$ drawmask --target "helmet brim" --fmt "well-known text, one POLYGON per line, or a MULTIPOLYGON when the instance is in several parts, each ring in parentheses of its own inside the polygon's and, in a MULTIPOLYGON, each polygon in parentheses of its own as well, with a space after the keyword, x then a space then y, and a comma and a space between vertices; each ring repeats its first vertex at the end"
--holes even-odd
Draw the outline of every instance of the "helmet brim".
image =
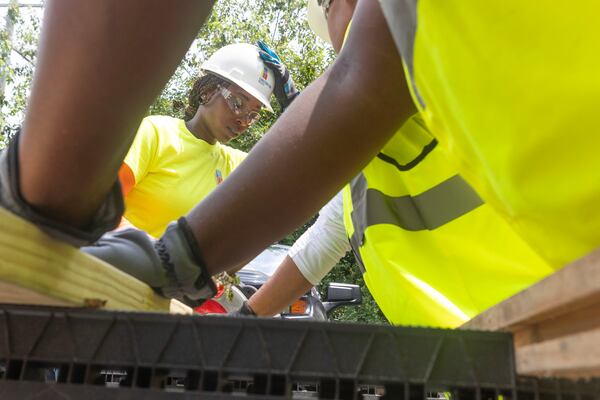
POLYGON ((275 85, 274 73, 266 66, 260 55, 258 46, 246 43, 237 43, 224 46, 211 55, 199 68, 206 73, 211 73, 227 81, 237 85, 262 104, 267 109, 271 112, 273 112, 270 101, 275 85))
POLYGON ((320 38, 326 42, 332 44, 328 29, 327 21, 324 14, 322 8, 318 5, 317 0, 308 0, 307 15, 308 22, 309 26, 314 33, 320 38))
POLYGON ((258 92, 255 88, 248 84, 244 82, 240 81, 234 81, 227 78, 227 74, 221 71, 216 68, 210 67, 212 68, 205 68, 201 69, 206 73, 211 73, 218 76, 222 79, 230 83, 237 85, 258 101, 270 112, 274 112, 269 99, 265 97, 262 93, 258 92))

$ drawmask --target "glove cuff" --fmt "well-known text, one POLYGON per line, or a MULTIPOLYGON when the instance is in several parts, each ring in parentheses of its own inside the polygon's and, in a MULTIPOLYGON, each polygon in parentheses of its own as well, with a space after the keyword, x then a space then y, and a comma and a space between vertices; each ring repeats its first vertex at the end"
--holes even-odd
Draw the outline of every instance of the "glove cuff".
POLYGON ((32 223, 52 237, 77 247, 88 245, 99 239, 104 233, 117 227, 124 212, 124 205, 120 184, 117 178, 111 190, 94 215, 91 223, 86 228, 77 228, 52 219, 42 214, 24 200, 20 191, 19 180, 20 174, 18 156, 19 139, 20 135, 18 131, 13 137, 9 146, 0 153, 0 205, 18 216, 32 223))
POLYGON ((296 91, 292 93, 287 97, 285 102, 280 102, 280 105, 282 109, 282 111, 285 111, 298 96, 301 93, 298 91, 296 91))
POLYGON ((248 302, 249 301, 244 301, 238 312, 239 315, 257 317, 257 315, 254 311, 250 306, 248 302))
POLYGON ((155 242, 154 247, 165 269, 169 283, 161 288, 163 295, 167 297, 179 299, 188 305, 194 307, 200 306, 205 300, 214 296, 217 290, 205 263, 192 231, 184 217, 181 217, 177 222, 170 224, 162 237, 155 242))

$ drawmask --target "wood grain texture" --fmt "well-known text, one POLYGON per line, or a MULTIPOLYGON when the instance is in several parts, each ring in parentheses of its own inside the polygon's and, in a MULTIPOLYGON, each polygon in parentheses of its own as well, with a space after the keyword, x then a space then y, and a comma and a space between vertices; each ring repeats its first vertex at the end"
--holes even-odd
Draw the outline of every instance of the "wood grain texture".
POLYGON ((570 378, 600 377, 600 250, 596 250, 587 256, 574 262, 540 282, 482 313, 464 325, 465 329, 509 331, 513 333, 516 357, 516 365, 518 374, 570 378))
POLYGON ((519 347, 516 352, 516 360, 517 370, 520 374, 544 376, 576 377, 583 378, 597 376, 600 371, 600 329, 593 330, 576 334, 519 347))
POLYGON ((116 310, 170 312, 181 313, 192 313, 190 308, 178 302, 166 299, 158 295, 145 284, 102 261, 83 253, 71 246, 53 239, 41 231, 37 227, 5 210, 0 208, 0 302, 7 303, 54 305, 84 307, 97 307, 116 310))
POLYGON ((600 249, 574 262, 534 285, 475 317, 464 326, 469 329, 490 330, 513 329, 521 325, 527 325, 574 311, 600 302, 600 249))

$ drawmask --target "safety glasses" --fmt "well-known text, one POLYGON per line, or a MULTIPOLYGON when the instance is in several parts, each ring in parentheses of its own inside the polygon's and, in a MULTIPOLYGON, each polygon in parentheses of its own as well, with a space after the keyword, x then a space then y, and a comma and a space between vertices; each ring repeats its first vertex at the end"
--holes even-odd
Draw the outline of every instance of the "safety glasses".
POLYGON ((322 7, 326 20, 327 18, 329 13, 329 9, 331 4, 333 0, 317 0, 318 4, 322 7))
POLYGON ((248 125, 251 125, 256 122, 260 119, 260 114, 257 112, 252 110, 248 110, 244 99, 232 93, 229 89, 224 87, 220 87, 220 93, 224 99, 226 103, 232 112, 239 118, 248 125))

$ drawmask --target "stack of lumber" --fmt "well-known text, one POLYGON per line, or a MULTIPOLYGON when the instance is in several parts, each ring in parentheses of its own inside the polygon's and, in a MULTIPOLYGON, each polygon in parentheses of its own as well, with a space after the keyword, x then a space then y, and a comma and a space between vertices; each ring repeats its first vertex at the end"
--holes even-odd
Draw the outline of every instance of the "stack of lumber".
POLYGON ((166 299, 156 294, 150 287, 134 278, 95 258, 81 252, 77 249, 49 237, 33 225, 0 208, 0 303, 85 307, 130 311, 148 311, 182 313, 191 313, 191 309, 179 302, 166 299))
POLYGON ((484 312, 464 325, 464 329, 511 331, 514 336, 517 372, 524 375, 548 376, 574 378, 600 377, 600 249, 567 266, 535 285, 484 312))

